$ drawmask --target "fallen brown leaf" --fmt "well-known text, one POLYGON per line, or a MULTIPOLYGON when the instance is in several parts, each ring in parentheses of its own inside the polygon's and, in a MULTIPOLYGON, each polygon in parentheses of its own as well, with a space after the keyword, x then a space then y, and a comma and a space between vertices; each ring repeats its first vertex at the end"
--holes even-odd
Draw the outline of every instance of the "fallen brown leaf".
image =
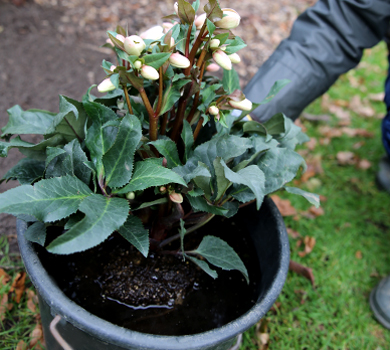
POLYGON ((17 345, 15 350, 27 350, 27 344, 22 340, 20 340, 17 345))
POLYGON ((365 143, 365 141, 360 141, 356 143, 351 147, 356 150, 361 148, 365 143))
POLYGON ((360 87, 361 83, 356 77, 350 74, 348 74, 347 76, 351 87, 356 88, 360 87))
POLYGON ((316 208, 315 206, 311 206, 309 209, 309 212, 315 216, 320 216, 324 215, 324 209, 322 207, 316 208))
POLYGON ((22 297, 23 293, 25 289, 25 284, 26 274, 23 270, 23 272, 18 273, 16 277, 15 277, 11 287, 10 292, 15 292, 14 301, 15 299, 16 303, 19 303, 22 297))
POLYGON ((27 305, 28 309, 34 313, 36 312, 36 306, 38 302, 38 299, 34 291, 30 290, 28 290, 26 291, 27 297, 27 305))
POLYGON ((380 92, 380 93, 373 94, 369 94, 368 97, 371 101, 381 102, 385 100, 384 99, 385 93, 384 92, 380 92))
POLYGON ((315 286, 315 279, 313 274, 312 269, 302 265, 294 261, 290 260, 289 267, 290 270, 296 273, 301 275, 306 278, 310 281, 313 287, 315 286))
POLYGON ((8 306, 7 308, 8 302, 8 295, 6 294, 4 294, 1 299, 0 304, 0 319, 2 322, 5 318, 6 311, 8 310, 8 306))
POLYGON ((375 111, 371 106, 363 104, 361 100, 360 96, 356 95, 354 96, 353 96, 349 103, 349 108, 354 112, 362 116, 367 117, 372 117, 375 115, 375 111))
POLYGON ((343 107, 347 107, 349 106, 349 102, 345 100, 336 99, 334 102, 335 105, 338 106, 343 107))
POLYGON ((306 236, 305 236, 303 240, 304 245, 305 243, 304 251, 298 252, 298 255, 301 257, 303 257, 310 253, 313 249, 315 245, 316 241, 314 237, 306 236))
POLYGON ((362 253, 359 249, 357 252, 356 250, 355 257, 358 259, 362 259, 362 253))
POLYGON ((268 323, 267 319, 262 320, 256 324, 255 333, 256 337, 256 341, 258 348, 258 350, 267 350, 268 348, 269 342, 268 323))
POLYGON ((31 348, 35 346, 34 350, 35 349, 42 349, 39 345, 43 343, 43 334, 42 327, 40 323, 37 323, 34 329, 30 334, 30 338, 29 347, 31 348))
POLYGON ((338 119, 344 120, 348 120, 351 118, 350 113, 348 110, 346 110, 343 108, 336 105, 330 105, 328 109, 330 113, 334 114, 338 119))
POLYGON ((310 141, 306 142, 306 144, 305 144, 308 149, 310 150, 314 150, 315 146, 316 148, 317 143, 317 139, 315 138, 310 138, 310 141))
POLYGON ((357 166, 359 169, 366 170, 370 168, 372 164, 367 160, 366 159, 362 159, 358 162, 357 166))
POLYGON ((291 216, 296 214, 297 213, 296 209, 292 206, 290 200, 284 200, 280 198, 280 197, 276 195, 272 195, 271 198, 274 202, 275 204, 278 208, 282 216, 291 216))
POLYGON ((287 231, 288 235, 294 239, 299 238, 297 237, 301 237, 301 236, 298 231, 296 231, 290 228, 287 228, 287 231))
POLYGON ((300 117, 309 121, 314 122, 328 122, 332 119, 331 118, 329 115, 325 114, 317 115, 306 113, 302 113, 302 114, 300 117))
POLYGON ((355 163, 355 156, 353 152, 347 151, 341 151, 337 153, 336 157, 339 165, 351 165, 355 163))

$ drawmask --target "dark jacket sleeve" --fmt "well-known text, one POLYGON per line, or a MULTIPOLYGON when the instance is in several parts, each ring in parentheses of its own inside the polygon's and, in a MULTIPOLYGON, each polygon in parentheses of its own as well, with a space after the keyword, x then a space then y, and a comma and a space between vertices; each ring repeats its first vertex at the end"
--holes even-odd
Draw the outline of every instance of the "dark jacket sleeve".
POLYGON ((260 106, 251 115, 260 121, 265 121, 278 112, 282 112, 291 119, 296 119, 305 107, 316 98, 326 92, 339 76, 356 66, 360 61, 364 49, 376 45, 386 34, 390 18, 390 0, 319 0, 314 6, 308 9, 298 17, 293 26, 290 36, 282 42, 268 60, 263 64, 244 90, 245 96, 253 102, 260 102, 267 94, 275 81, 281 79, 290 79, 290 83, 282 89, 270 103, 260 106))

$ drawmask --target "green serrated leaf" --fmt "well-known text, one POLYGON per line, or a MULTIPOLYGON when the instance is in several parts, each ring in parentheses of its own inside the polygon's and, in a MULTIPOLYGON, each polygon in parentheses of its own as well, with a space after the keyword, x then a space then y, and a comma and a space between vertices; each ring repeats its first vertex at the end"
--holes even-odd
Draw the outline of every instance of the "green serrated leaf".
POLYGON ((99 103, 88 101, 84 101, 84 106, 93 124, 87 129, 85 142, 90 154, 91 159, 95 165, 99 175, 101 173, 102 165, 102 157, 113 145, 117 136, 118 128, 114 127, 102 127, 108 122, 112 120, 116 120, 117 116, 115 112, 109 108, 99 103))
POLYGON ((219 238, 214 236, 205 236, 197 249, 192 252, 198 254, 203 257, 210 263, 225 270, 237 270, 241 272, 244 276, 248 284, 249 282, 249 278, 247 270, 245 266, 240 258, 234 250, 226 242, 219 238))
POLYGON ((119 229, 123 225, 127 218, 129 211, 129 205, 127 199, 117 198, 110 198, 97 194, 93 194, 83 200, 79 206, 79 210, 85 214, 84 218, 76 224, 69 230, 51 242, 47 247, 47 251, 58 254, 70 254, 91 248, 99 244, 109 237, 114 231, 119 229))
POLYGON ((46 238, 46 227, 44 223, 37 221, 39 222, 35 222, 29 226, 28 227, 24 234, 24 237, 29 241, 40 244, 42 246, 44 246, 46 238))
POLYGON ((167 165, 169 169, 182 165, 179 156, 176 144, 175 142, 169 139, 162 139, 154 141, 147 143, 153 145, 158 151, 161 154, 165 157, 167 161, 167 165))
POLYGON ((244 185, 234 184, 233 185, 229 191, 228 195, 231 196, 237 200, 242 203, 246 203, 255 199, 256 198, 254 194, 251 189, 244 185))
POLYGON ((265 195, 273 192, 279 189, 294 178, 300 168, 305 166, 305 161, 299 154, 288 148, 281 148, 272 148, 265 153, 260 159, 257 164, 258 166, 263 172, 265 176, 265 195))
POLYGON ((211 22, 207 17, 206 20, 207 27, 210 37, 212 36, 216 28, 216 27, 213 22, 211 22))
POLYGON ((147 258, 149 250, 149 231, 143 227, 142 220, 137 217, 132 215, 129 215, 124 225, 119 228, 118 232, 147 258))
POLYGON ((229 37, 229 32, 225 32, 227 33, 221 33, 214 36, 214 39, 218 39, 220 41, 220 45, 222 45, 226 42, 229 37))
POLYGON ((171 52, 167 52, 165 53, 160 53, 145 55, 143 58, 146 65, 151 66, 156 69, 159 69, 169 58, 171 54, 171 52))
POLYGON ((239 172, 234 172, 230 169, 227 166, 221 159, 221 164, 224 168, 225 173, 225 177, 230 181, 237 184, 241 184, 249 187, 256 196, 257 208, 259 210, 265 195, 264 191, 265 189, 265 180, 264 173, 260 170, 258 166, 254 165, 249 166, 238 171, 239 172))
POLYGON ((84 139, 85 135, 85 130, 84 132, 87 116, 84 109, 83 104, 68 97, 60 95, 60 104, 59 108, 60 112, 54 117, 50 126, 46 131, 44 135, 51 136, 57 134, 59 134, 68 142, 76 138, 80 141, 84 139))
POLYGON ((9 180, 13 180, 15 179, 19 181, 21 185, 27 185, 32 183, 42 178, 45 168, 45 162, 27 158, 23 158, 12 168, 4 175, 4 179, 8 181, 9 180))
POLYGON ((167 86, 164 91, 163 96, 161 108, 159 115, 160 116, 164 114, 170 110, 179 99, 180 99, 181 95, 180 89, 185 85, 191 81, 190 79, 181 79, 176 81, 172 84, 167 82, 167 86))
POLYGON ((194 8, 195 12, 197 12, 199 8, 200 4, 200 0, 197 0, 192 3, 192 7, 194 8))
POLYGON ((208 202, 202 197, 196 197, 186 196, 191 205, 195 211, 199 211, 206 212, 216 215, 220 215, 224 216, 228 211, 229 210, 222 207, 218 207, 213 205, 208 204, 208 202))
POLYGON ((207 15, 207 17, 210 21, 215 22, 223 18, 223 12, 221 9, 217 0, 209 0, 207 4, 203 8, 207 15))
POLYGON ((186 23, 191 24, 194 22, 195 16, 196 11, 195 10, 190 3, 184 0, 178 0, 178 15, 182 22, 182 23, 186 23))
POLYGON ((14 215, 24 214, 33 216, 40 221, 47 222, 52 222, 57 221, 66 217, 77 211, 79 204, 86 198, 91 195, 91 191, 88 186, 76 177, 72 176, 63 176, 65 177, 46 179, 42 180, 32 185, 23 185, 9 190, 4 193, 0 194, 0 212, 7 213, 14 215))
POLYGON ((134 173, 132 177, 130 182, 125 187, 118 190, 114 191, 114 193, 124 193, 133 192, 139 190, 143 190, 150 187, 156 186, 160 186, 165 185, 169 183, 177 183, 187 187, 187 183, 183 179, 183 178, 173 171, 164 167, 160 164, 156 164, 154 161, 148 160, 143 160, 145 161, 140 161, 135 164, 134 173))
POLYGON ((1 136, 3 138, 9 134, 45 134, 46 131, 50 126, 53 120, 55 114, 44 110, 32 109, 25 111, 18 105, 16 105, 6 111, 9 115, 9 120, 6 126, 1 129, 3 133, 1 136))
POLYGON ((285 186, 284 189, 288 192, 294 194, 299 195, 303 197, 309 201, 309 203, 313 204, 316 208, 319 208, 320 204, 320 199, 319 195, 305 191, 301 189, 294 187, 289 187, 285 186))
POLYGON ((263 124, 269 134, 273 135, 277 135, 285 132, 285 120, 286 118, 283 113, 278 113, 273 116, 267 121, 263 124))
POLYGON ((216 185, 217 191, 215 191, 213 198, 213 200, 218 201, 220 200, 228 188, 231 184, 231 182, 225 177, 225 173, 224 168, 221 163, 221 157, 217 157, 214 161, 213 164, 215 172, 216 180, 216 185))
POLYGON ((215 279, 218 278, 218 275, 216 271, 210 268, 208 264, 205 261, 186 255, 187 258, 197 265, 205 272, 210 276, 215 279))
POLYGON ((254 132, 260 135, 268 135, 267 130, 264 125, 257 121, 251 120, 252 121, 247 121, 244 123, 242 128, 243 132, 248 133, 254 132))
POLYGON ((184 159, 183 161, 184 163, 191 157, 192 153, 192 147, 194 143, 194 139, 192 129, 189 123, 185 120, 183 122, 183 129, 181 135, 181 137, 184 143, 185 148, 184 151, 184 159))
POLYGON ((88 185, 91 177, 91 170, 84 163, 88 161, 88 159, 85 153, 82 149, 77 139, 73 139, 71 142, 64 146, 64 149, 56 148, 48 148, 47 152, 46 169, 45 177, 47 178, 68 175, 76 176, 85 183, 88 185))
POLYGON ((229 94, 238 89, 240 89, 239 77, 237 73, 233 67, 231 70, 223 70, 223 79, 222 81, 224 90, 229 94))
POLYGON ((138 145, 142 137, 142 130, 140 121, 136 116, 128 114, 122 119, 115 142, 111 148, 103 155, 103 162, 105 170, 106 182, 110 187, 116 188, 127 184, 131 178, 133 169, 134 155, 138 145))
POLYGON ((181 166, 173 168, 172 170, 179 175, 188 183, 194 178, 200 176, 207 177, 211 177, 211 174, 206 165, 200 162, 197 158, 193 157, 191 157, 184 166, 181 166))
POLYGON ((139 207, 133 208, 132 207, 132 211, 134 211, 139 210, 144 208, 153 206, 163 204, 168 202, 168 199, 165 197, 149 202, 146 202, 142 203, 139 207))
POLYGON ((231 202, 227 202, 223 204, 223 207, 226 209, 228 209, 228 211, 224 216, 228 218, 232 217, 236 214, 237 214, 239 208, 239 204, 237 201, 233 201, 231 202))
POLYGON ((239 156, 244 153, 247 149, 252 147, 251 139, 236 136, 232 135, 224 135, 220 136, 214 137, 210 140, 198 146, 194 151, 193 157, 205 164, 214 176, 213 164, 214 158, 220 157, 226 162, 230 159, 239 156))
POLYGON ((237 52, 247 46, 243 40, 240 37, 236 36, 235 39, 231 40, 230 39, 225 43, 228 45, 225 51, 225 53, 229 55, 237 52))

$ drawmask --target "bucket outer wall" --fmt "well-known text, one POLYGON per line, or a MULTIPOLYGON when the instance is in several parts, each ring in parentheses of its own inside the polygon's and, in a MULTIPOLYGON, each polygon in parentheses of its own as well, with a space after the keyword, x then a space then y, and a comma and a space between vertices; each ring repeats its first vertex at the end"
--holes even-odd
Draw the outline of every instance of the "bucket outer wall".
POLYGON ((17 219, 17 229, 19 246, 26 269, 39 295, 40 303, 40 309, 47 350, 62 350, 50 333, 49 324, 56 315, 60 315, 62 319, 57 326, 58 331, 74 350, 201 350, 226 350, 234 344, 237 335, 243 332, 260 320, 272 306, 281 291, 287 275, 290 255, 288 238, 283 219, 275 205, 270 198, 266 197, 259 213, 254 205, 248 206, 234 217, 243 219, 249 230, 256 248, 261 271, 261 288, 257 302, 250 310, 240 317, 224 326, 199 334, 184 336, 161 336, 141 333, 120 327, 95 316, 76 304, 63 293, 43 267, 31 243, 24 238, 24 233, 27 227, 25 222, 17 219))

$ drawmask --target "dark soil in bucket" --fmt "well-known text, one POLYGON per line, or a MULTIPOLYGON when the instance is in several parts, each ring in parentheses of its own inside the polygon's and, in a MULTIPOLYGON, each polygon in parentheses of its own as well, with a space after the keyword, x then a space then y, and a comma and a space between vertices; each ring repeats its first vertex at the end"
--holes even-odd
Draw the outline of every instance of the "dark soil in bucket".
MULTIPOLYGON (((241 258, 248 270, 250 281, 249 286, 239 271, 226 271, 216 268, 219 277, 215 280, 201 270, 193 263, 173 255, 152 253, 147 260, 125 240, 115 235, 99 246, 88 251, 67 256, 52 255, 41 249, 37 250, 44 265, 66 295, 91 313, 115 324, 140 332, 161 335, 188 335, 204 332, 224 325, 242 315, 252 307, 258 298, 260 275, 256 253, 251 240, 243 225, 232 219, 216 217, 198 231, 191 234, 185 240, 199 243, 203 235, 213 235, 222 238, 232 246, 241 258)), ((178 250, 175 245, 168 249, 178 250)))

